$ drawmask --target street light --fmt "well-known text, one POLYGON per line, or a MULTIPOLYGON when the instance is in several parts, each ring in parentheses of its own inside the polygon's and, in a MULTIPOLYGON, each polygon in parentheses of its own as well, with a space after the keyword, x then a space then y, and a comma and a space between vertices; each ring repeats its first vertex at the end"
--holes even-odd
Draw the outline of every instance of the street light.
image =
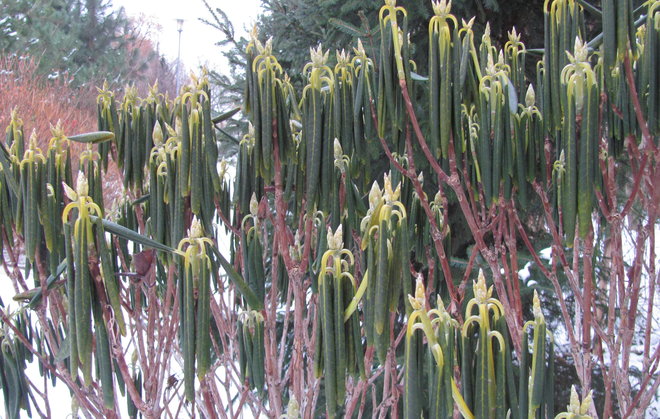
POLYGON ((175 94, 178 95, 180 87, 180 63, 181 41, 181 37, 184 19, 176 19, 177 24, 178 38, 178 50, 177 54, 176 75, 176 90, 175 94))

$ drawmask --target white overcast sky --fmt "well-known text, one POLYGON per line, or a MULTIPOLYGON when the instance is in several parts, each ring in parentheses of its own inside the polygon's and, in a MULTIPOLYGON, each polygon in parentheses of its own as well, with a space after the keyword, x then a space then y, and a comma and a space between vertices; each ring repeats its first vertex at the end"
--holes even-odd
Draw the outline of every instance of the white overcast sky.
MULTIPOLYGON (((173 62, 177 56, 178 36, 176 19, 184 19, 181 37, 181 62, 189 70, 197 70, 201 64, 218 70, 224 61, 221 56, 221 49, 214 44, 221 40, 221 32, 199 21, 199 17, 212 21, 212 18, 202 0, 110 0, 114 8, 124 7, 126 13, 129 17, 138 18, 143 17, 147 22, 151 22, 153 29, 149 37, 157 44, 160 53, 173 62)), ((242 35, 246 36, 255 21, 260 9, 260 0, 206 0, 212 9, 219 8, 225 12, 234 26, 238 37, 242 35)))

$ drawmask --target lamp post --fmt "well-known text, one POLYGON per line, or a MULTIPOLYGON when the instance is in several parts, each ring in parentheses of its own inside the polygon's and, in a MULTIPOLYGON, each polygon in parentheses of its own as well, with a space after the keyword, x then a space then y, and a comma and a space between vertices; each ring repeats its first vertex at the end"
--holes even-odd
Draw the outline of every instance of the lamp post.
POLYGON ((180 87, 180 63, 181 41, 181 37, 184 19, 176 19, 177 24, 178 38, 178 50, 177 54, 176 75, 175 79, 176 81, 176 90, 175 94, 178 95, 180 87))

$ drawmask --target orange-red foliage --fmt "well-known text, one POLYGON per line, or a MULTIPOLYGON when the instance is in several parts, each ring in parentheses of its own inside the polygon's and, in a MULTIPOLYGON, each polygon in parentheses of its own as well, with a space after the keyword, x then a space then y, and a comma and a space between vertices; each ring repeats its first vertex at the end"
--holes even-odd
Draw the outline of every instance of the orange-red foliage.
POLYGON ((50 125, 56 125, 59 120, 67 136, 95 130, 97 125, 95 100, 96 92, 91 89, 85 90, 71 88, 63 75, 51 80, 37 73, 37 64, 33 58, 13 55, 0 55, 0 127, 2 135, 9 122, 11 110, 17 108, 19 117, 23 120, 26 140, 35 129, 40 147, 45 150, 51 137, 50 125))
MULTIPOLYGON (((17 108, 18 115, 24 124, 25 141, 36 130, 39 147, 46 153, 51 136, 51 123, 54 127, 59 121, 67 136, 97 130, 96 105, 96 88, 71 88, 64 77, 51 80, 44 76, 38 75, 36 62, 31 58, 12 56, 0 56, 0 118, 0 141, 5 142, 4 132, 10 121, 12 109, 17 108)), ((119 196, 121 184, 115 163, 111 161, 108 173, 104 178, 104 189, 110 193, 103 194, 107 205, 119 196)), ((72 160, 75 174, 78 166, 78 155, 85 147, 82 143, 71 142, 72 160)))
MULTIPOLYGON (((45 153, 51 138, 51 125, 55 126, 59 120, 66 136, 97 130, 96 103, 97 91, 95 87, 81 88, 71 88, 66 75, 61 75, 53 80, 37 73, 37 64, 33 58, 0 54, 0 142, 4 142, 5 138, 4 134, 11 117, 11 111, 16 107, 18 116, 24 122, 24 135, 27 142, 34 129, 37 133, 38 145, 45 153)), ((151 54, 154 58, 147 61, 145 66, 131 75, 137 80, 136 85, 142 95, 146 96, 154 82, 158 79, 160 92, 174 93, 174 75, 168 63, 154 54, 152 42, 144 40, 131 46, 145 56, 151 54)), ((120 177, 115 162, 111 161, 106 175, 104 188, 106 192, 104 197, 107 205, 122 194, 120 177)), ((70 146, 72 151, 72 161, 75 174, 79 153, 85 148, 84 144, 71 142, 70 146)))

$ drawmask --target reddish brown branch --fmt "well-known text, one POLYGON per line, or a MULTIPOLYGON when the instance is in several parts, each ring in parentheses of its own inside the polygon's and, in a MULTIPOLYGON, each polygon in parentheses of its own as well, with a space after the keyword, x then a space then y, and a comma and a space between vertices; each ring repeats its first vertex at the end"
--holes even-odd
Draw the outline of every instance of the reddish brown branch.
POLYGON ((650 151, 656 153, 657 151, 655 144, 653 143, 651 134, 647 122, 644 118, 634 78, 632 67, 628 50, 625 51, 624 58, 624 65, 627 85, 630 90, 629 94, 632 101, 638 123, 642 131, 642 147, 644 148, 648 147, 650 151))
POLYGON ((399 82, 408 114, 410 118, 419 144, 427 160, 438 177, 439 186, 446 182, 454 190, 459 204, 478 248, 492 271, 494 283, 498 289, 498 294, 505 309, 505 316, 511 335, 514 347, 518 353, 521 349, 521 335, 517 331, 522 326, 517 319, 522 317, 514 313, 515 308, 509 302, 504 288, 496 251, 488 247, 484 240, 484 231, 477 225, 475 216, 471 211, 469 201, 464 192, 455 162, 455 154, 453 148, 453 141, 450 141, 450 151, 449 156, 451 176, 446 174, 432 154, 421 130, 410 97, 405 79, 401 79, 399 82))

